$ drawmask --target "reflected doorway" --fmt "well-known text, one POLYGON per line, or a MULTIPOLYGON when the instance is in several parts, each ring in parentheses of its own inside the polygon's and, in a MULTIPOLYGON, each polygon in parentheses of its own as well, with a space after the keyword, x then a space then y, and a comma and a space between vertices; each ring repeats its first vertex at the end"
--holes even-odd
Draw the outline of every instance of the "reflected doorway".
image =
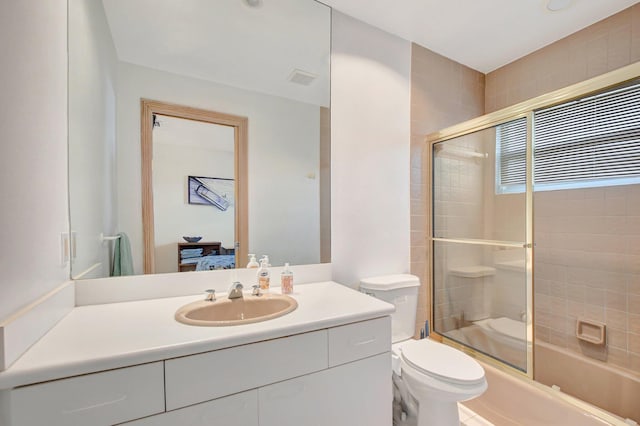
POLYGON ((154 101, 142 100, 142 115, 141 120, 144 253, 144 274, 232 268, 246 258, 248 229, 247 194, 247 118, 154 101), (182 237, 202 237, 197 241, 185 241, 182 237))

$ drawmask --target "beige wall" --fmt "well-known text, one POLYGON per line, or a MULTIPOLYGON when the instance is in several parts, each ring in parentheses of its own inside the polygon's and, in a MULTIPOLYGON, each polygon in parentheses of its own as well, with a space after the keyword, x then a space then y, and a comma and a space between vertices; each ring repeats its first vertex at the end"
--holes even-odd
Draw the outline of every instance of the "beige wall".
POLYGON ((640 3, 625 10, 487 74, 486 78, 485 113, 489 113, 531 98, 602 74, 640 60, 640 3))
POLYGON ((536 249, 534 266, 536 311, 535 322, 536 338, 606 362, 640 372, 640 184, 612 187, 536 192, 534 200, 536 212, 534 218, 536 249), (607 324, 607 348, 578 341, 576 337, 576 321, 579 317, 607 324))
POLYGON ((428 235, 427 222, 429 190, 431 185, 426 166, 430 163, 430 153, 425 148, 425 135, 445 127, 483 114, 484 102, 484 75, 416 44, 412 44, 411 67, 411 172, 410 181, 411 195, 411 273, 420 277, 421 283, 417 315, 417 333, 424 325, 424 321, 429 318, 428 283, 431 279, 427 276, 428 258, 428 250, 426 239, 428 235))

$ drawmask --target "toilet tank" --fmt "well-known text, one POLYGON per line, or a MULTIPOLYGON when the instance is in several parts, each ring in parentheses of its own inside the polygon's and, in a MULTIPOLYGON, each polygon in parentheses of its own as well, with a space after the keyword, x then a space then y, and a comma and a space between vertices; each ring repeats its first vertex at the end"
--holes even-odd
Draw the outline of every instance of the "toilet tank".
POLYGON ((392 342, 396 343, 413 337, 415 329, 417 303, 418 291, 420 284, 418 277, 407 274, 399 274, 397 275, 389 275, 366 278, 360 281, 360 291, 385 301, 394 305, 397 310, 391 315, 392 321, 392 342))

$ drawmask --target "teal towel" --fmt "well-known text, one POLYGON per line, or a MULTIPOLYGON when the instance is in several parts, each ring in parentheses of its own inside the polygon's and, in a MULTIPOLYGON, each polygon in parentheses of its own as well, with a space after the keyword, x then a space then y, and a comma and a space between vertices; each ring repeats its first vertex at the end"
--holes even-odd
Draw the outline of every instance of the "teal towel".
POLYGON ((118 233, 119 238, 115 240, 114 253, 114 259, 112 272, 111 276, 118 276, 133 275, 133 263, 130 244, 128 237, 125 233, 118 233))

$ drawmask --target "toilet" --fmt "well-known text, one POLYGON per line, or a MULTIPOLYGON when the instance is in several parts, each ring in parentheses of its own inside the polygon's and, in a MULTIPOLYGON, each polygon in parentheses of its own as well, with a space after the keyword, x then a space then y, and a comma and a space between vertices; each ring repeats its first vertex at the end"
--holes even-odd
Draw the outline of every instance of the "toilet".
POLYGON ((418 290, 420 283, 416 276, 405 274, 366 278, 360 281, 360 291, 393 304, 397 310, 391 315, 392 329, 392 360, 394 391, 394 425, 404 425, 405 418, 417 417, 417 426, 459 426, 458 402, 474 398, 482 394, 487 387, 484 371, 478 362, 461 351, 429 339, 413 340, 414 333, 418 290))

